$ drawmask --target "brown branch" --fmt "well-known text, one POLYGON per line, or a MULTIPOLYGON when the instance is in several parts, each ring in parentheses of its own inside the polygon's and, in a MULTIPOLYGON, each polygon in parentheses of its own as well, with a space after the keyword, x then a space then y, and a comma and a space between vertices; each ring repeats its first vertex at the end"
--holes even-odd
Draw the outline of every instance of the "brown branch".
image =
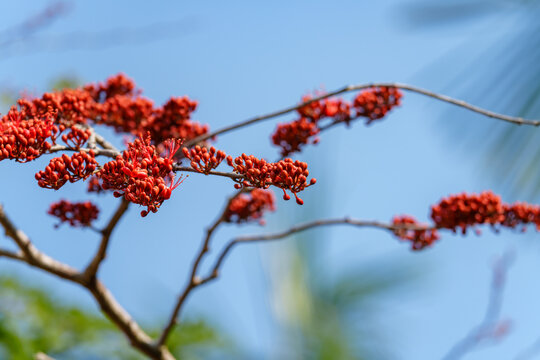
POLYGON ((218 257, 209 275, 200 280, 200 285, 207 283, 215 279, 219 276, 219 271, 225 259, 230 252, 237 244, 244 243, 279 240, 287 237, 296 233, 305 231, 316 227, 336 225, 349 225, 357 227, 367 227, 383 229, 393 232, 399 230, 433 230, 436 228, 416 225, 396 225, 375 221, 369 221, 346 218, 337 219, 327 219, 314 221, 294 226, 287 230, 278 233, 238 237, 232 240, 227 244, 218 257))
POLYGON ((130 203, 122 197, 120 204, 105 228, 101 230, 102 238, 98 250, 93 258, 84 271, 82 275, 82 281, 86 283, 90 281, 93 278, 95 278, 100 266, 100 265, 105 258, 110 238, 113 231, 121 218, 127 210, 130 203))
POLYGON ((0 249, 0 257, 4 257, 14 259, 14 260, 25 261, 25 259, 21 252, 15 253, 8 250, 0 249))
MULTIPOLYGON (((223 172, 217 171, 211 171, 207 174, 209 175, 213 175, 217 176, 228 177, 232 179, 241 179, 245 178, 245 175, 240 174, 223 172)), ((190 167, 183 167, 176 163, 173 167, 173 171, 191 172, 193 173, 204 174, 190 167)))
POLYGON ((121 153, 116 150, 107 149, 103 149, 80 148, 78 149, 61 145, 54 145, 49 149, 47 153, 54 153, 62 151, 84 152, 88 152, 92 149, 96 156, 105 156, 111 158, 116 158, 121 153))
POLYGON ((239 195, 245 191, 242 189, 229 198, 219 217, 207 230, 203 243, 193 264, 187 284, 178 299, 172 312, 168 322, 164 328, 156 344, 161 345, 165 344, 170 333, 176 324, 180 311, 188 296, 195 288, 203 284, 201 280, 197 275, 198 268, 202 260, 210 249, 210 242, 213 234, 220 224, 225 221, 226 213, 232 201, 239 195))
POLYGON ((31 242, 27 235, 16 227, 6 215, 2 206, 0 206, 0 223, 5 230, 7 236, 14 240, 21 250, 22 256, 17 256, 7 255, 11 258, 23 261, 30 265, 80 285, 88 289, 102 310, 107 316, 126 336, 133 347, 153 359, 162 360, 174 360, 174 358, 165 346, 158 346, 153 341, 139 326, 131 317, 127 312, 117 301, 103 284, 96 279, 87 283, 83 282, 81 273, 77 270, 52 258, 38 250, 31 242))
POLYGON ((300 108, 320 100, 341 94, 373 87, 391 87, 412 92, 433 98, 437 100, 449 103, 483 115, 492 118, 520 125, 525 125, 540 126, 540 120, 528 120, 521 117, 510 116, 493 112, 468 103, 464 101, 407 84, 397 83, 367 83, 369 84, 351 85, 342 88, 311 99, 311 100, 295 105, 264 115, 251 118, 195 138, 185 143, 184 147, 190 147, 200 142, 221 134, 259 122, 280 116, 297 110, 300 108))
POLYGON ((454 345, 445 356, 443 360, 459 359, 474 348, 478 346, 483 340, 493 339, 495 340, 506 334, 508 324, 499 320, 502 306, 504 289, 506 282, 506 276, 509 268, 513 261, 514 257, 512 253, 507 253, 496 260, 493 267, 492 282, 487 309, 483 319, 481 323, 467 334, 464 338, 454 345))

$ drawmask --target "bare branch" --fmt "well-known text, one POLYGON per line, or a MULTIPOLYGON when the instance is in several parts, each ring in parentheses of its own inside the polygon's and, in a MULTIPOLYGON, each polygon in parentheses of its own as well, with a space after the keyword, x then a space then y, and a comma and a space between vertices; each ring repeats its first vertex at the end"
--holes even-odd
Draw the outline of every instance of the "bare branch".
POLYGON ((105 286, 94 277, 92 281, 84 283, 81 274, 75 269, 52 258, 38 250, 30 241, 28 237, 21 230, 17 229, 11 221, 6 215, 2 206, 0 206, 0 223, 5 230, 7 236, 13 239, 21 250, 22 256, 17 256, 7 255, 11 258, 24 261, 31 266, 38 268, 67 280, 81 285, 90 291, 102 310, 117 327, 126 335, 132 346, 153 359, 162 360, 174 360, 174 358, 165 346, 157 346, 153 341, 139 326, 116 300, 105 286))
POLYGON ((342 88, 311 99, 311 100, 276 111, 265 115, 259 116, 230 125, 218 130, 195 138, 185 143, 184 147, 190 147, 200 142, 221 134, 259 122, 280 116, 297 110, 300 108, 320 100, 341 94, 373 87, 391 87, 416 93, 458 106, 483 115, 492 118, 520 125, 525 125, 540 126, 540 120, 528 120, 521 117, 517 117, 500 114, 490 111, 468 103, 464 101, 407 84, 397 83, 367 83, 369 84, 351 85, 342 88))
POLYGON ((514 257, 513 253, 506 253, 497 260, 493 267, 492 283, 490 291, 489 301, 484 318, 480 324, 469 332, 465 337, 453 346, 443 359, 446 360, 459 359, 478 345, 485 340, 491 339, 495 340, 505 335, 508 324, 499 320, 502 306, 504 289, 506 282, 506 276, 509 268, 513 261, 514 257))
POLYGON ((8 250, 0 249, 0 257, 4 257, 8 258, 25 262, 25 259, 21 252, 17 253, 12 252, 8 250))
POLYGON ((116 158, 121 153, 117 151, 109 149, 102 149, 82 148, 76 149, 71 147, 60 145, 53 145, 48 151, 48 153, 53 153, 63 151, 84 152, 88 152, 92 149, 96 156, 105 156, 111 158, 116 158))
MULTIPOLYGON (((230 173, 215 171, 211 171, 207 174, 209 175, 213 175, 217 176, 228 177, 234 179, 242 179, 246 177, 242 174, 230 173)), ((194 173, 202 174, 202 173, 190 167, 183 167, 177 164, 175 164, 173 168, 173 171, 191 172, 194 173)))
POLYGON ((96 276, 98 270, 100 265, 105 258, 110 238, 113 231, 120 219, 124 215, 128 208, 129 202, 122 197, 120 204, 107 225, 102 231, 101 229, 102 238, 98 250, 93 258, 84 271, 82 275, 83 281, 87 282, 96 276))
POLYGON ((399 230, 433 230, 436 228, 416 225, 396 225, 375 221, 369 221, 346 218, 337 219, 327 219, 314 221, 294 226, 287 230, 278 233, 238 237, 230 241, 221 252, 212 268, 211 273, 200 281, 200 285, 210 282, 219 276, 219 271, 225 259, 230 252, 237 244, 245 243, 280 240, 296 233, 301 232, 318 227, 336 225, 349 225, 357 227, 367 227, 383 229, 393 232, 399 230))
POLYGON ((165 344, 170 333, 176 324, 179 313, 188 296, 192 291, 194 289, 202 284, 201 279, 196 275, 200 264, 205 255, 207 254, 210 249, 210 242, 213 234, 218 227, 225 219, 225 215, 232 201, 245 190, 241 190, 229 198, 218 219, 207 229, 205 238, 203 242, 200 250, 193 264, 191 272, 186 286, 180 295, 168 321, 158 340, 158 345, 162 345, 165 344))

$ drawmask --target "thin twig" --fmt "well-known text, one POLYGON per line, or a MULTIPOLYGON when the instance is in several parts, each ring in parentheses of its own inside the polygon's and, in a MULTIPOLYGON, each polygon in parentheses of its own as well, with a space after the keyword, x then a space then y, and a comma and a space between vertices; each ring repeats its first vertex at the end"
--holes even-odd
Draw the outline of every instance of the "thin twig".
POLYGON ((164 328, 158 340, 157 344, 161 346, 161 345, 165 344, 170 333, 176 324, 180 311, 188 296, 192 291, 194 289, 202 284, 201 280, 197 275, 198 268, 202 260, 210 249, 210 243, 212 236, 221 223, 225 221, 225 215, 232 201, 240 194, 244 192, 243 190, 237 192, 229 198, 218 219, 207 229, 203 243, 193 264, 187 284, 178 299, 172 312, 168 322, 164 328))
MULTIPOLYGON (((209 175, 213 175, 217 176, 228 177, 232 179, 241 179, 245 178, 245 175, 240 174, 223 172, 217 171, 211 171, 207 174, 209 175)), ((190 167, 183 167, 177 164, 176 163, 173 167, 173 171, 177 171, 188 172, 204 174, 190 167)))
POLYGON ((513 253, 506 253, 497 260, 493 267, 492 282, 487 309, 482 322, 468 333, 464 338, 454 345, 444 357, 443 360, 450 360, 459 359, 474 348, 478 346, 482 341, 489 339, 497 339, 506 334, 506 326, 503 322, 501 331, 501 323, 499 319, 503 301, 504 289, 506 282, 506 276, 509 268, 513 261, 514 257, 513 253))
POLYGON ((483 115, 492 118, 520 125, 525 125, 540 126, 540 120, 528 120, 521 117, 510 116, 493 112, 468 103, 464 101, 407 84, 397 83, 369 83, 367 84, 353 85, 347 86, 320 96, 315 97, 307 101, 264 115, 251 118, 195 138, 185 143, 184 147, 191 147, 198 143, 224 133, 262 121, 277 117, 297 110, 300 108, 320 100, 348 92, 360 90, 373 87, 391 87, 416 93, 458 106, 483 115))
POLYGON ((114 213, 109 222, 105 228, 101 230, 102 237, 99 248, 95 255, 82 274, 82 278, 84 282, 88 282, 95 277, 102 262, 105 259, 108 246, 111 235, 117 224, 128 208, 129 202, 123 198, 122 199, 117 209, 114 213))
POLYGON ((284 231, 277 233, 238 237, 230 241, 221 252, 211 270, 210 274, 200 280, 199 286, 207 283, 217 278, 221 267, 225 259, 236 244, 277 240, 285 238, 296 233, 323 226, 340 225, 349 225, 357 227, 369 227, 387 230, 392 232, 402 230, 433 230, 436 228, 417 225, 396 225, 375 221, 367 221, 347 218, 318 220, 294 226, 284 231))
POLYGON ((21 252, 17 253, 12 252, 8 250, 0 249, 0 257, 4 257, 14 259, 14 260, 25 261, 25 259, 21 252))
POLYGON ((48 153, 54 153, 62 151, 84 152, 88 152, 92 150, 96 156, 105 156, 111 158, 116 158, 121 153, 117 151, 109 149, 100 149, 84 148, 80 148, 78 149, 66 146, 60 145, 53 145, 48 151, 48 153))

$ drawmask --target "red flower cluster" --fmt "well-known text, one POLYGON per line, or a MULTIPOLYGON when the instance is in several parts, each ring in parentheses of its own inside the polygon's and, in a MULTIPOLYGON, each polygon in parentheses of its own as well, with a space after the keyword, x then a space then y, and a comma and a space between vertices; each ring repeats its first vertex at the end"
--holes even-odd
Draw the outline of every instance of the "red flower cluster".
POLYGON ((469 227, 473 227, 480 224, 486 224, 495 225, 504 223, 505 219, 504 207, 502 202, 500 196, 494 194, 490 191, 485 191, 478 195, 474 194, 469 195, 465 193, 450 196, 446 198, 442 199, 440 203, 432 207, 431 212, 431 217, 437 227, 449 229, 455 232, 460 227, 464 235, 469 227))
MULTIPOLYGON (((330 117, 335 119, 345 121, 350 118, 350 104, 341 99, 335 99, 327 98, 322 100, 314 101, 304 106, 300 107, 297 111, 301 117, 306 118, 314 122, 316 122, 324 118, 330 117)), ((302 103, 308 102, 313 98, 309 95, 302 97, 302 103)))
MULTIPOLYGON (((394 234, 401 239, 409 241, 412 243, 412 250, 421 250, 426 247, 430 246, 439 239, 439 235, 436 229, 428 229, 426 225, 426 229, 412 230, 403 228, 394 230, 394 234)), ((424 226, 416 221, 414 217, 405 215, 394 217, 392 224, 395 226, 401 226, 412 225, 420 227, 424 226)))
POLYGON ((69 132, 61 136, 62 141, 70 147, 74 149, 80 149, 88 140, 91 134, 90 129, 83 129, 78 127, 74 125, 71 127, 69 132))
POLYGON ((208 132, 209 127, 190 120, 191 113, 196 110, 197 102, 184 97, 172 98, 161 107, 154 107, 153 102, 140 96, 140 91, 136 91, 134 83, 123 75, 119 75, 109 79, 106 84, 84 87, 92 96, 96 102, 93 107, 94 111, 93 117, 98 123, 112 126, 119 132, 128 132, 136 135, 149 133, 154 142, 158 144, 169 138, 180 138, 186 140, 192 139, 208 132))
POLYGON ((402 94, 399 89, 392 87, 376 87, 362 91, 354 100, 353 106, 356 110, 356 116, 368 117, 367 125, 374 121, 383 117, 394 107, 400 105, 400 101, 402 94))
POLYGON ((6 159, 13 159, 19 162, 27 162, 35 159, 40 156, 50 148, 51 144, 46 140, 54 139, 59 130, 53 123, 53 119, 49 116, 45 115, 44 117, 27 119, 13 107, 7 114, 0 119, 0 161, 6 159))
POLYGON ((264 225, 264 221, 262 217, 265 211, 275 211, 275 201, 273 192, 267 190, 255 189, 248 194, 242 194, 234 198, 231 202, 225 213, 225 222, 243 223, 258 220, 261 225, 264 225))
POLYGON ((61 223, 68 222, 70 226, 79 227, 86 227, 91 226, 91 223, 98 218, 99 210, 96 206, 89 201, 78 203, 72 203, 66 200, 62 200, 51 205, 47 213, 60 219, 60 223, 54 226, 59 227, 61 223))
POLYGON ((104 84, 88 85, 81 89, 69 89, 45 94, 40 98, 30 100, 21 98, 18 102, 19 110, 14 107, 0 121, 0 159, 14 159, 21 162, 33 160, 48 150, 51 146, 50 139, 54 143, 58 134, 70 129, 70 133, 62 135, 62 140, 70 147, 79 148, 88 140, 89 132, 73 125, 86 125, 89 121, 113 127, 116 131, 130 133, 136 135, 150 133, 154 142, 158 144, 171 137, 188 140, 209 132, 209 127, 190 120, 190 115, 196 108, 197 103, 185 97, 171 99, 162 107, 154 107, 152 101, 142 97, 131 80, 121 74, 110 78, 104 84))
POLYGON ((226 158, 226 153, 220 150, 218 151, 212 146, 209 151, 206 147, 201 147, 197 145, 190 150, 186 148, 183 148, 183 153, 186 158, 191 160, 190 164, 192 168, 201 173, 208 175, 210 171, 218 167, 221 162, 226 158))
POLYGON ((40 187, 58 190, 60 188, 68 181, 72 183, 81 179, 85 179, 94 173, 98 165, 95 159, 94 151, 90 150, 89 152, 80 152, 73 154, 70 158, 67 154, 63 154, 61 157, 53 158, 45 169, 36 173, 35 177, 40 187))
POLYGON ((140 138, 128 144, 128 148, 114 160, 105 164, 98 174, 102 181, 102 190, 115 190, 114 197, 124 196, 125 200, 148 207, 140 213, 142 217, 146 216, 151 211, 155 213, 164 201, 170 198, 172 192, 182 181, 174 182, 173 164, 174 164, 173 156, 180 147, 180 141, 170 140, 166 142, 169 147, 169 156, 164 158, 157 154, 155 146, 151 145, 150 137, 140 138))
MULTIPOLYGON (((521 225, 524 226, 530 224, 535 224, 537 231, 540 231, 540 206, 517 202, 513 204, 503 204, 504 220, 501 224, 506 227, 514 228, 521 225)), ((524 228, 521 230, 525 230, 525 226, 524 228)))
MULTIPOLYGON (((402 95, 398 88, 390 87, 378 87, 365 90, 356 96, 352 107, 356 108, 356 113, 353 118, 351 114, 351 104, 339 98, 328 98, 321 100, 311 102, 308 104, 300 107, 297 111, 301 118, 289 123, 279 124, 275 132, 272 136, 272 142, 281 148, 281 152, 282 156, 286 156, 294 152, 299 152, 302 146, 308 144, 316 144, 319 139, 313 137, 319 134, 321 128, 320 123, 323 119, 333 119, 329 126, 343 122, 347 125, 353 120, 359 117, 368 117, 367 125, 375 120, 383 117, 395 106, 399 105, 402 95)), ((309 95, 302 98, 302 102, 307 102, 313 98, 309 95)))
POLYGON ((88 181, 87 190, 87 192, 93 193, 92 192, 99 194, 105 192, 102 188, 100 179, 96 176, 92 176, 88 181))
POLYGON ((234 172, 246 176, 241 183, 235 184, 235 188, 248 187, 253 187, 266 189, 271 185, 281 188, 284 193, 283 200, 289 200, 290 196, 286 193, 286 189, 292 192, 296 199, 296 201, 299 205, 303 205, 303 200, 297 196, 297 193, 316 183, 316 179, 312 178, 308 184, 307 177, 310 173, 307 169, 307 163, 298 161, 287 158, 276 163, 270 163, 263 159, 259 159, 251 155, 244 154, 234 159, 230 156, 227 157, 228 164, 232 167, 234 172))
POLYGON ((284 157, 292 153, 301 151, 300 147, 307 144, 316 144, 320 140, 317 138, 311 139, 318 134, 320 130, 315 122, 310 121, 303 117, 299 118, 299 119, 289 123, 278 124, 276 131, 272 136, 273 143, 281 148, 281 155, 284 157))

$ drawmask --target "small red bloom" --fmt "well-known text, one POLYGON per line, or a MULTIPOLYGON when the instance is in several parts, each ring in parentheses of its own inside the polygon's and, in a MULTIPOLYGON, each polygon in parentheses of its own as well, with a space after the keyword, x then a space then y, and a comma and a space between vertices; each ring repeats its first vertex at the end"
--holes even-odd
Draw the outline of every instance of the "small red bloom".
POLYGON ((63 154, 61 157, 53 158, 45 169, 36 173, 35 177, 40 187, 58 190, 60 188, 68 181, 72 183, 81 179, 85 179, 92 175, 96 169, 98 164, 95 159, 94 153, 91 149, 89 152, 83 152, 75 153, 70 158, 67 154, 63 154))
POLYGON ((154 145, 151 145, 150 137, 138 138, 133 142, 128 144, 128 148, 114 160, 106 163, 97 175, 102 181, 102 190, 115 190, 114 197, 124 196, 125 200, 147 207, 147 210, 141 211, 141 216, 146 216, 150 210, 155 213, 164 201, 170 198, 172 192, 182 181, 174 182, 175 175, 172 171, 174 162, 173 156, 179 148, 181 141, 171 139, 166 142, 169 147, 169 154, 166 158, 159 156, 154 145))
POLYGON ((70 226, 77 227, 87 227, 91 226, 91 223, 98 218, 99 210, 96 206, 89 201, 77 203, 71 203, 70 201, 62 200, 51 205, 47 213, 60 219, 60 223, 54 226, 56 227, 60 226, 62 222, 67 222, 70 226))
POLYGON ((239 223, 237 224, 258 220, 261 225, 264 225, 264 220, 261 218, 266 211, 275 211, 275 201, 273 192, 267 190, 255 189, 248 194, 242 194, 234 198, 231 202, 225 214, 225 221, 228 222, 239 223))
POLYGON ((301 150, 301 146, 308 144, 316 144, 320 140, 315 136, 319 133, 319 129, 315 122, 310 121, 303 117, 290 123, 279 124, 275 132, 272 136, 273 143, 281 148, 281 155, 284 157, 294 152, 298 152, 301 150))
MULTIPOLYGON (((394 230, 394 234, 401 239, 406 240, 411 242, 412 246, 412 250, 421 250, 426 247, 430 246, 440 238, 436 229, 428 229, 426 225, 426 229, 412 230, 404 228, 394 230)), ((394 217, 392 224, 395 226, 404 226, 409 225, 420 226, 418 227, 424 226, 416 221, 414 217, 407 215, 403 215, 394 217)))
POLYGON ((367 124, 369 125, 372 122, 383 117, 394 107, 400 105, 400 101, 402 94, 399 89, 392 87, 377 87, 365 90, 358 94, 354 101, 353 106, 356 110, 356 115, 366 117, 368 118, 367 124))
POLYGON ((465 193, 450 196, 441 200, 439 204, 432 207, 431 217, 438 228, 445 228, 456 232, 460 227, 464 235, 469 227, 474 227, 475 225, 486 224, 494 225, 503 223, 505 221, 504 208, 500 197, 494 194, 490 191, 485 191, 478 195, 465 193))
POLYGON ((58 129, 54 124, 51 116, 45 115, 44 117, 27 119, 22 112, 17 111, 13 106, 10 111, 0 119, 0 161, 6 159, 13 159, 19 162, 27 162, 35 159, 47 151, 51 146, 50 140, 54 142, 58 129))
POLYGON ((209 151, 206 147, 201 147, 197 145, 190 150, 186 148, 183 148, 183 153, 186 158, 191 160, 190 164, 192 168, 201 173, 208 175, 210 171, 218 167, 221 162, 226 158, 226 153, 220 150, 218 152, 214 147, 210 147, 209 151))
POLYGON ((294 161, 289 158, 280 161, 276 163, 270 163, 263 159, 259 159, 251 155, 243 154, 233 160, 231 156, 226 157, 228 164, 232 167, 234 172, 244 175, 245 179, 240 183, 235 184, 235 188, 239 189, 243 187, 253 187, 265 189, 272 185, 281 188, 284 193, 283 200, 289 200, 290 196, 286 193, 286 189, 292 192, 296 199, 296 201, 299 205, 303 205, 303 200, 297 196, 297 193, 316 183, 316 179, 312 178, 308 184, 307 177, 309 173, 306 162, 294 161))
POLYGON ((88 140, 91 134, 90 129, 82 129, 76 126, 72 126, 69 132, 61 136, 62 141, 71 148, 76 149, 80 149, 88 140))

